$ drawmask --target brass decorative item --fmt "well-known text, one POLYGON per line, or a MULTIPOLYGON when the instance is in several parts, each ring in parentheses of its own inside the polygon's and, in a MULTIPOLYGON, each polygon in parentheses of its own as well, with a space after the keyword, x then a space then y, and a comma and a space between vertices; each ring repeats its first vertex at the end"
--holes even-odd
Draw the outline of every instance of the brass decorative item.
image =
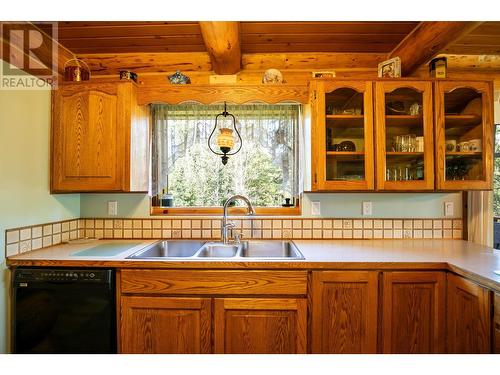
POLYGON ((215 154, 221 156, 223 165, 227 165, 228 157, 239 152, 242 146, 242 140, 237 128, 234 115, 230 114, 227 110, 226 102, 225 101, 223 112, 217 115, 215 119, 215 125, 209 137, 208 142, 209 149, 215 154), (228 125, 226 120, 229 119, 229 126, 222 126, 219 133, 216 138, 216 144, 219 148, 221 152, 219 152, 213 149, 211 140, 214 133, 215 132, 220 121, 224 121, 224 125, 228 125), (235 132, 239 140, 239 147, 234 151, 232 151, 235 144, 235 138, 233 132, 235 132))

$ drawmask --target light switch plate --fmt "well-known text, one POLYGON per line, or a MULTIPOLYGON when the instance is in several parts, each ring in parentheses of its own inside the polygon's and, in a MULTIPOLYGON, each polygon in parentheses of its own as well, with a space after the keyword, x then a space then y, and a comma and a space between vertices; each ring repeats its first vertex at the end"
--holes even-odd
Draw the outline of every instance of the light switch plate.
POLYGON ((118 205, 117 201, 108 201, 108 215, 111 216, 117 216, 118 206, 118 205))
POLYGON ((444 205, 444 215, 447 217, 454 216, 454 203, 452 202, 445 202, 444 205))
POLYGON ((364 216, 368 216, 373 214, 373 206, 371 201, 363 201, 362 204, 362 213, 364 216))
POLYGON ((311 204, 311 215, 321 215, 321 205, 319 201, 312 201, 311 204))

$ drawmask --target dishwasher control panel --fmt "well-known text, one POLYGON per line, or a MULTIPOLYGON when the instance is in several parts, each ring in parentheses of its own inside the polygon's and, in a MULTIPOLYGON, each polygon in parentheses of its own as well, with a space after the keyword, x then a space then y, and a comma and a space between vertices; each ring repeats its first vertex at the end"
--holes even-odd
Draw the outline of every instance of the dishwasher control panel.
POLYGON ((35 281, 44 282, 69 282, 73 281, 93 283, 106 283, 110 282, 112 273, 108 270, 84 269, 61 269, 42 268, 38 269, 29 269, 15 270, 14 275, 14 282, 31 282, 35 281))

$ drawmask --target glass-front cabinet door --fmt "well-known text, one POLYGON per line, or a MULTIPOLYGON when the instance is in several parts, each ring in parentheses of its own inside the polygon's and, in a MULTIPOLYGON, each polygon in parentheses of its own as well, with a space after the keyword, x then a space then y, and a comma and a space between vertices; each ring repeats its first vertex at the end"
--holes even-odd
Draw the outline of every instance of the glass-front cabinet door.
POLYGON ((433 155, 434 151, 433 136, 433 116, 432 83, 424 81, 376 81, 375 86, 375 112, 376 173, 376 190, 411 191, 434 190, 434 174, 433 155))
POLYGON ((442 81, 436 83, 435 104, 436 144, 436 168, 437 190, 483 190, 492 188, 493 160, 493 121, 492 94, 493 90, 491 82, 442 81))
POLYGON ((338 190, 351 191, 374 190, 373 129, 373 105, 372 82, 362 81, 324 81, 318 80, 312 82, 312 103, 313 107, 312 144, 312 190, 321 191, 338 190))

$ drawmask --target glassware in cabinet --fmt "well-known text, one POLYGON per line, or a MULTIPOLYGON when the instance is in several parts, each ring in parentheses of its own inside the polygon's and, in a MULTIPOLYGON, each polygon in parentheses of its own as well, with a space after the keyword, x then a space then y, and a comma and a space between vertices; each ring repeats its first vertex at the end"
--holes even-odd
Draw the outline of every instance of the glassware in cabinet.
POLYGON ((371 82, 361 81, 314 81, 313 88, 316 98, 313 107, 312 146, 313 181, 312 186, 314 190, 373 190, 373 127, 372 123, 373 109, 372 86, 371 82))
POLYGON ((493 130, 492 95, 492 86, 490 82, 445 81, 436 83, 435 112, 436 134, 436 161, 437 189, 442 190, 484 190, 492 188, 493 154, 493 130))
POLYGON ((375 109, 376 113, 376 148, 377 190, 434 190, 433 155, 432 86, 432 82, 418 81, 379 81, 375 83, 376 89, 375 109))

